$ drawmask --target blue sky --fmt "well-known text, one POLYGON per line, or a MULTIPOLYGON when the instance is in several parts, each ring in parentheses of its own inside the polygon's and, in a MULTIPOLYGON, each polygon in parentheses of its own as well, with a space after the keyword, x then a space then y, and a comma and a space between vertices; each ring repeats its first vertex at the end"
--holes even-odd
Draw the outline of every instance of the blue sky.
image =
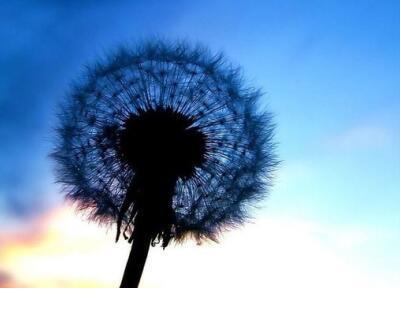
POLYGON ((400 1, 262 1, 132 1, 82 1, 72 4, 68 1, 38 1, 0 2, 0 95, 0 229, 16 221, 22 224, 34 215, 51 207, 62 198, 53 182, 52 166, 47 156, 51 146, 51 129, 54 124, 54 107, 62 97, 71 80, 81 72, 82 66, 121 42, 157 35, 171 39, 182 38, 202 42, 215 51, 222 51, 235 63, 243 67, 246 78, 265 92, 263 101, 275 115, 279 156, 283 162, 276 179, 276 184, 260 215, 264 217, 282 217, 305 220, 339 229, 361 229, 383 238, 371 238, 357 251, 348 255, 370 256, 367 266, 391 270, 399 277, 400 211, 400 1))

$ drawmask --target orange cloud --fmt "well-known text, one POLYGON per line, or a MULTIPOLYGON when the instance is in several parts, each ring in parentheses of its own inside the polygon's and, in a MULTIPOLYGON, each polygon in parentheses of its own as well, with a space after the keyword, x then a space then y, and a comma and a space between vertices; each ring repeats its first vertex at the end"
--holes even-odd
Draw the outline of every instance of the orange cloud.
POLYGON ((10 274, 2 270, 0 270, 0 288, 5 287, 13 287, 16 285, 13 282, 13 280, 10 274))
POLYGON ((2 286, 27 287, 114 287, 119 282, 119 277, 123 270, 124 258, 128 249, 114 244, 111 237, 106 235, 107 231, 87 222, 76 214, 71 206, 64 205, 57 207, 26 224, 23 228, 0 233, 0 265, 9 278, 13 278, 13 283, 3 281, 2 286), (106 266, 104 257, 108 262, 106 266))
MULTIPOLYGON (((371 238, 367 231, 341 230, 340 236, 336 227, 322 227, 312 222, 281 218, 261 218, 254 224, 249 224, 242 228, 224 235, 219 244, 207 243, 197 247, 193 241, 177 246, 171 245, 165 251, 158 247, 150 249, 141 284, 142 287, 182 287, 211 288, 230 287, 263 288, 267 290, 296 291, 300 289, 318 292, 325 290, 351 289, 355 287, 396 287, 399 283, 392 283, 385 280, 379 281, 364 270, 359 269, 362 264, 360 256, 355 256, 353 261, 348 259, 349 249, 369 242, 371 238)), ((124 242, 114 243, 115 231, 105 229, 89 223, 76 213, 71 206, 66 205, 57 207, 25 225, 22 229, 0 233, 0 286, 7 287, 118 287, 129 252, 129 244, 124 242)))

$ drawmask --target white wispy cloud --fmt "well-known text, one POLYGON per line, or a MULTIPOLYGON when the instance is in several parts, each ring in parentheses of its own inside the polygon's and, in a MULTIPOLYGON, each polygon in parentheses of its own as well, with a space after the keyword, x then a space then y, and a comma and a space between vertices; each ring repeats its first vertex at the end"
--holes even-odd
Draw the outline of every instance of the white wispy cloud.
MULTIPOLYGON (((273 216, 275 217, 261 217, 253 223, 224 235, 219 244, 207 243, 198 246, 193 242, 175 246, 171 245, 165 251, 158 247, 151 248, 145 268, 141 287, 185 288, 196 289, 200 292, 205 288, 218 291, 222 288, 259 289, 266 293, 273 292, 281 296, 303 296, 312 292, 312 296, 326 296, 326 292, 342 292, 349 302, 356 303, 360 296, 357 292, 384 290, 384 292, 394 291, 400 288, 400 281, 385 278, 384 274, 378 278, 362 266, 370 258, 358 255, 348 258, 359 247, 368 247, 368 243, 387 236, 362 227, 342 227, 322 225, 313 221, 273 216)), ((55 209, 38 220, 42 228, 35 238, 36 229, 1 235, 0 264, 14 286, 41 287, 117 287, 119 283, 129 251, 129 244, 115 244, 113 231, 109 233, 93 224, 86 223, 73 212, 72 208, 63 206, 55 209)), ((390 302, 397 301, 392 295, 390 302)), ((398 274, 400 270, 391 270, 398 274)))
POLYGON ((377 148, 382 147, 388 144, 392 141, 391 134, 389 129, 383 126, 367 125, 355 126, 357 127, 350 128, 342 132, 331 138, 328 142, 329 146, 341 149, 347 150, 360 149, 377 148))

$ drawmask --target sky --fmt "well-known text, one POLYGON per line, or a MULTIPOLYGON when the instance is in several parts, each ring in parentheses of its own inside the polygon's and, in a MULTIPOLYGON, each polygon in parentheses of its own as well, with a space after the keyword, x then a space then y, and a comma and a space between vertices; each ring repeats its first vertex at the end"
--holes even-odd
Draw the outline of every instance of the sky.
POLYGON ((51 149, 56 107, 73 79, 81 73, 83 67, 119 44, 156 36, 200 42, 217 52, 222 51, 233 63, 241 66, 248 81, 263 90, 262 104, 275 115, 277 150, 282 163, 276 174, 275 184, 268 198, 258 203, 253 222, 223 236, 219 244, 208 243, 198 246, 194 243, 168 248, 164 251, 156 248, 151 249, 141 285, 145 287, 230 286, 238 279, 248 287, 277 287, 288 292, 301 288, 313 290, 365 287, 400 288, 400 86, 400 3, 395 1, 147 1, 0 1, 0 134, 0 287, 117 287, 129 252, 127 245, 113 243, 115 231, 88 223, 65 202, 58 186, 54 183, 53 166, 48 156, 51 149), (237 264, 244 266, 238 272, 237 264))

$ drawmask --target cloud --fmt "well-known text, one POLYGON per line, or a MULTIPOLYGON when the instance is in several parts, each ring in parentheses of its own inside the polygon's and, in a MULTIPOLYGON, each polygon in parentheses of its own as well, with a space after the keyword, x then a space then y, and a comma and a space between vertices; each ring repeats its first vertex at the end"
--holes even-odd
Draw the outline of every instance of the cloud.
POLYGON ((369 149, 374 148, 380 148, 385 146, 391 142, 391 135, 388 129, 384 127, 378 126, 357 126, 349 129, 341 133, 334 137, 329 141, 329 145, 335 148, 343 150, 369 149))
MULTIPOLYGON (((198 247, 193 241, 177 246, 172 245, 165 250, 158 248, 151 248, 143 276, 142 287, 180 287, 205 288, 235 287, 258 288, 282 292, 307 292, 312 291, 317 294, 326 291, 338 291, 360 289, 396 288, 400 287, 399 281, 386 279, 383 273, 379 279, 363 267, 368 260, 368 256, 353 255, 358 249, 368 247, 371 240, 375 241, 383 236, 365 229, 322 226, 314 222, 280 217, 264 217, 235 231, 225 234, 219 244, 205 243, 198 247)), ((114 231, 101 228, 94 224, 88 223, 75 213, 72 207, 63 205, 43 214, 34 221, 20 228, 0 233, 0 265, 13 280, 13 287, 118 287, 129 251, 129 245, 125 243, 114 244, 114 231)), ((400 273, 400 270, 391 270, 392 274, 400 273)))
POLYGON ((277 172, 277 177, 276 184, 299 184, 299 182, 303 182, 304 180, 308 180, 314 176, 315 172, 310 164, 300 161, 293 160, 291 161, 281 163, 280 169, 277 172))
POLYGON ((0 271, 0 288, 11 287, 14 285, 12 279, 11 275, 5 271, 1 270, 0 271))
POLYGON ((113 234, 107 238, 106 231, 93 224, 87 223, 82 216, 77 215, 71 206, 64 205, 49 210, 33 219, 27 219, 23 226, 9 228, 0 232, 0 266, 8 271, 14 280, 13 287, 114 287, 122 274, 126 257, 128 256, 129 244, 115 246, 113 234))

